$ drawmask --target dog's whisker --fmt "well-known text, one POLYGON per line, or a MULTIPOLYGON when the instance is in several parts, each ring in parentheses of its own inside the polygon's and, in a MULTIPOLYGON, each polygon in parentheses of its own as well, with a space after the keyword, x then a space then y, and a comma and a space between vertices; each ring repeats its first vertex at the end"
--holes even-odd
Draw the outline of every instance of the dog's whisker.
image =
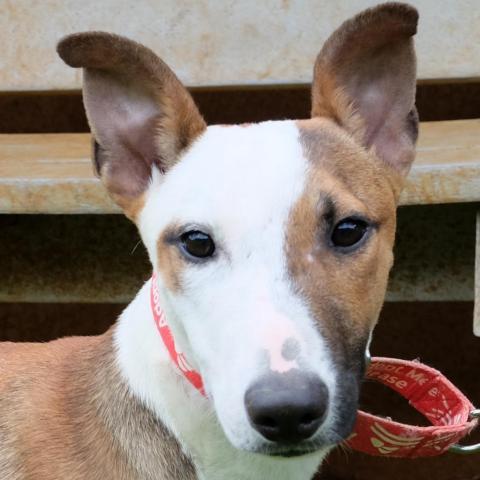
POLYGON ((135 245, 130 253, 131 255, 135 252, 138 247, 142 242, 141 238, 135 245))

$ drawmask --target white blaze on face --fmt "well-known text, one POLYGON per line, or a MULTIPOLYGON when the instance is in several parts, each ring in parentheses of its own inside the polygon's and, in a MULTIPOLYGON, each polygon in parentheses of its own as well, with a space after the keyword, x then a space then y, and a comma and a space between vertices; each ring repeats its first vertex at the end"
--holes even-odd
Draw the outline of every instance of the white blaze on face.
POLYGON ((252 287, 257 294, 253 309, 254 314, 258 321, 258 326, 253 333, 253 338, 259 342, 259 349, 267 354, 269 362, 269 367, 272 372, 283 373, 287 372, 293 368, 298 368, 298 358, 304 346, 304 342, 300 332, 294 321, 277 307, 269 294, 267 288, 269 277, 268 272, 263 268, 259 268, 256 277, 256 281, 252 283, 252 287))
POLYGON ((244 402, 245 393, 251 384, 270 371, 285 373, 294 368, 305 369, 318 375, 327 385, 330 392, 334 392, 334 376, 329 352, 302 298, 293 292, 289 280, 285 247, 285 236, 290 212, 304 191, 308 165, 299 140, 299 132, 295 121, 259 123, 248 127, 209 127, 163 179, 154 178, 140 218, 140 230, 155 269, 158 261, 157 255, 158 241, 163 231, 172 224, 194 229, 206 229, 214 238, 217 248, 215 258, 205 262, 181 264, 181 289, 172 293, 163 285, 159 274, 159 288, 164 309, 167 313, 178 344, 203 375, 207 391, 214 401, 216 414, 231 443, 239 448, 254 449, 263 441, 249 424, 244 402))

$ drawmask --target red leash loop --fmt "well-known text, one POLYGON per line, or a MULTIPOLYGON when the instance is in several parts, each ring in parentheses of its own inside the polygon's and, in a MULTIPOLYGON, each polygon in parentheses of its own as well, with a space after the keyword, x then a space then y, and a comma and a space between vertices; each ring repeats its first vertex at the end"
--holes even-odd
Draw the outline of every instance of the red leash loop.
POLYGON ((365 378, 377 381, 394 390, 408 400, 411 406, 421 413, 431 422, 433 426, 423 427, 404 424, 361 411, 358 412, 357 422, 353 433, 347 442, 352 449, 372 455, 396 457, 423 457, 441 455, 476 427, 478 420, 470 417, 475 408, 468 399, 447 379, 439 371, 418 362, 386 358, 373 358, 365 378))
MULTIPOLYGON (((449 381, 440 372, 418 362, 386 358, 373 358, 367 372, 366 378, 377 381, 391 388, 407 399, 412 406, 427 417, 433 425, 428 427, 421 427, 403 424, 364 412, 359 410, 354 432, 346 442, 352 449, 372 455, 399 457, 422 457, 439 455, 445 452, 471 431, 477 424, 477 419, 470 417, 475 408, 466 397, 449 381)), ((151 307, 155 323, 172 361, 189 382, 205 397, 205 391, 201 375, 189 365, 183 353, 177 350, 173 336, 160 305, 155 272, 151 280, 151 307)), ((477 452, 477 447, 456 447, 457 451, 461 449, 465 452, 477 452)))

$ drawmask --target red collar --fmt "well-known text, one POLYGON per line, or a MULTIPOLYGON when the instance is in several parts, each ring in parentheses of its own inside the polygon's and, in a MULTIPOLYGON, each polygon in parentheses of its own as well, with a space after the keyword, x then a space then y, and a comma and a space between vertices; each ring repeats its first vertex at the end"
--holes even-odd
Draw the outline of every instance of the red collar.
POLYGON ((410 405, 425 416, 433 426, 421 427, 399 423, 387 418, 376 416, 359 410, 354 433, 348 438, 348 443, 352 449, 373 455, 397 457, 422 457, 439 455, 447 451, 462 438, 472 431, 477 424, 477 420, 470 417, 475 408, 468 399, 445 377, 438 371, 417 361, 409 361, 397 359, 373 357, 365 378, 379 382, 394 390, 408 400, 410 405))
POLYGON ((150 297, 153 316, 156 325, 162 339, 174 364, 178 367, 181 372, 186 378, 201 394, 205 396, 203 380, 200 374, 189 365, 183 353, 177 350, 172 333, 167 323, 164 313, 159 304, 159 296, 156 278, 158 277, 153 273, 151 281, 151 293, 150 297))
MULTIPOLYGON (((346 442, 354 450, 374 455, 397 457, 420 457, 440 455, 448 450, 462 438, 473 430, 478 421, 469 417, 474 409, 470 401, 448 380, 439 372, 421 363, 389 358, 373 358, 367 371, 366 378, 380 382, 405 397, 414 408, 428 418, 433 426, 421 427, 403 424, 359 410, 354 432, 346 442)), ((204 396, 206 395, 201 375, 189 365, 183 353, 177 350, 173 336, 159 303, 159 296, 155 272, 151 281, 151 306, 155 323, 173 362, 189 382, 204 396)))

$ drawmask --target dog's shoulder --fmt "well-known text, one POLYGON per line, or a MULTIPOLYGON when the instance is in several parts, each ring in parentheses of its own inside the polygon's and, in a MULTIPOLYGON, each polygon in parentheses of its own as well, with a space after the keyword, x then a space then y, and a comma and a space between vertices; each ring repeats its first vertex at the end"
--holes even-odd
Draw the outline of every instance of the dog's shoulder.
POLYGON ((13 380, 16 383, 23 382, 34 381, 45 375, 51 378, 54 371, 61 369, 66 359, 72 356, 81 355, 83 353, 88 356, 100 345, 101 337, 68 337, 45 343, 9 342, 0 342, 0 391, 7 387, 13 380))
POLYGON ((61 339, 46 343, 18 343, 6 342, 0 343, 0 478, 24 479, 55 478, 67 478, 64 474, 67 469, 70 473, 68 478, 85 478, 74 455, 71 451, 74 437, 80 432, 80 425, 94 422, 86 415, 80 415, 77 419, 75 413, 86 400, 88 393, 95 394, 92 390, 93 378, 103 358, 111 352, 110 335, 106 334, 95 337, 73 337, 61 339), (57 463, 48 462, 50 458, 57 458, 57 463), (28 472, 35 472, 34 477, 28 472))

